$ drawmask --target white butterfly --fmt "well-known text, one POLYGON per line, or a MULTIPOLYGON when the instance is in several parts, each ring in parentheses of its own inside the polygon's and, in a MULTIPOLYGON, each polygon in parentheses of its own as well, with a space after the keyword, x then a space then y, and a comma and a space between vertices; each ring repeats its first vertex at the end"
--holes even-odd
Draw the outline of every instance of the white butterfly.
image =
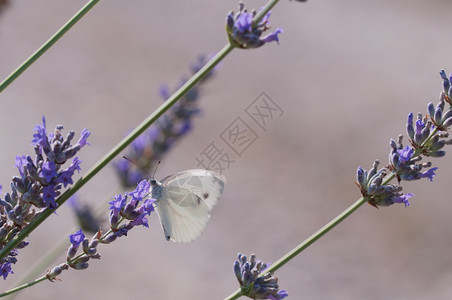
POLYGON ((222 175, 214 171, 199 169, 193 169, 176 173, 165 178, 160 182, 153 179, 150 181, 152 192, 152 198, 156 199, 155 203, 157 211, 166 239, 176 242, 189 242, 199 237, 206 227, 210 217, 210 213, 214 206, 218 201, 223 191, 226 178, 222 175))

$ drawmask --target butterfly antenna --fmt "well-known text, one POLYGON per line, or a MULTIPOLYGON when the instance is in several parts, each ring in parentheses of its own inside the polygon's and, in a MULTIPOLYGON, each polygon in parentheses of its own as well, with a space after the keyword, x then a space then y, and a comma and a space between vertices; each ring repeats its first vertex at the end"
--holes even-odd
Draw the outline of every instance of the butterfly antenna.
POLYGON ((156 172, 159 165, 160 165, 161 161, 159 160, 156 167, 155 167, 153 175, 151 178, 154 179, 155 177, 156 172))
MULTIPOLYGON (((143 166, 141 166, 136 162, 123 155, 122 154, 122 158, 125 159, 137 167, 142 171, 146 173, 146 175, 150 178, 154 178, 153 176, 151 177, 150 173, 146 170, 145 169, 143 166)), ((155 176, 155 171, 154 174, 155 176)), ((160 161, 159 162, 160 164, 160 161)))

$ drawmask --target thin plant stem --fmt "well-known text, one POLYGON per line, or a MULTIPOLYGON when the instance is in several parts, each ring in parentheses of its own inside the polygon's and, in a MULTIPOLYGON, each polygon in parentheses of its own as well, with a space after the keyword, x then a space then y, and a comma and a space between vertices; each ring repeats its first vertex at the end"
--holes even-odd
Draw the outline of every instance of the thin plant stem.
MULTIPOLYGON (((62 194, 56 201, 58 208, 86 183, 99 172, 123 150, 129 145, 190 90, 230 53, 234 48, 233 44, 229 43, 221 50, 194 75, 176 92, 156 110, 121 141, 102 158, 83 176, 69 189, 62 194)), ((71 27, 91 9, 91 8, 101 0, 91 0, 50 39, 0 84, 0 92, 1 92, 68 31, 71 27)), ((0 259, 4 258, 7 254, 11 251, 26 237, 57 209, 46 209, 8 243, 0 251, 0 259)), ((43 276, 31 282, 0 294, 0 298, 6 296, 31 286, 47 279, 47 277, 43 276)), ((279 0, 271 0, 259 12, 254 19, 253 23, 257 24, 279 0)))
MULTIPOLYGON (((47 267, 54 261, 56 257, 60 255, 67 247, 68 239, 66 235, 63 239, 62 239, 48 252, 30 269, 27 272, 18 282, 14 284, 15 288, 11 290, 20 291, 15 289, 19 287, 23 286, 23 288, 27 287, 26 283, 31 281, 34 277, 35 278, 47 267)), ((16 297, 19 293, 15 293, 6 298, 7 300, 11 300, 16 297)), ((1 297, 5 296, 11 293, 6 294, 6 295, 0 294, 0 298, 1 297)))
POLYGON ((0 294, 0 297, 4 297, 11 294, 15 293, 26 288, 30 287, 47 279, 46 275, 33 281, 17 287, 15 288, 0 294))
MULTIPOLYGON (((58 243, 54 245, 52 249, 50 250, 42 257, 36 263, 31 269, 27 270, 27 273, 20 278, 13 286, 18 287, 25 284, 25 283, 29 282, 35 278, 45 270, 45 268, 48 268, 53 261, 68 247, 68 236, 78 229, 74 229, 67 233, 58 243)), ((95 209, 95 214, 100 217, 100 214, 105 212, 105 204, 107 203, 103 203, 95 209)), ((11 300, 15 298, 20 293, 15 293, 6 298, 6 300, 11 300)))
MULTIPOLYGON (((59 208, 64 202, 84 185, 110 162, 161 116, 200 81, 204 77, 222 60, 235 48, 229 43, 222 49, 176 92, 149 116, 112 149, 89 170, 69 189, 64 192, 56 201, 59 208)), ((0 250, 0 259, 4 258, 12 250, 37 227, 55 211, 55 209, 46 209, 18 234, 0 250)))
POLYGON ((271 9, 280 1, 278 0, 271 0, 257 13, 253 20, 253 25, 256 25, 271 9))
MULTIPOLYGON (((320 238, 344 220, 367 201, 362 197, 359 199, 348 208, 331 221, 309 237, 292 250, 286 254, 277 261, 270 266, 262 273, 259 275, 262 276, 268 272, 272 273, 284 265, 320 238)), ((224 300, 229 300, 238 299, 242 294, 241 288, 226 298, 224 300)))
POLYGON ((63 26, 47 41, 36 51, 28 58, 16 69, 2 82, 0 84, 0 93, 19 76, 32 64, 43 54, 49 49, 73 26, 92 8, 101 0, 91 0, 81 9, 63 26))
MULTIPOLYGON (((102 158, 83 176, 69 189, 64 192, 56 201, 58 207, 60 206, 118 155, 122 151, 129 145, 161 116, 190 90, 235 48, 230 42, 208 62, 194 75, 155 111, 132 131, 102 158)), ((0 250, 0 259, 4 258, 12 250, 26 237, 55 211, 55 209, 47 209, 37 217, 0 250)), ((280 0, 270 0, 256 16, 253 22, 257 22, 280 0)))
MULTIPOLYGON (((12 289, 2 293, 0 293, 0 298, 19 292, 19 291, 32 286, 47 279, 47 274, 43 276, 38 278, 25 284, 22 282, 16 287, 12 289)), ((54 249, 54 252, 49 255, 47 255, 48 259, 44 262, 46 263, 50 263, 56 255, 58 255, 61 251, 61 247, 59 247, 54 249)), ((84 253, 83 252, 69 260, 67 263, 71 263, 75 261, 84 255, 86 254, 84 253)), ((101 242, 113 231, 110 229, 99 238, 99 242, 101 242)), ((41 264, 35 268, 40 271, 42 265, 41 264)), ((119 223, 125 219, 123 217, 119 223)), ((64 241, 67 242, 67 238, 65 238, 64 241)), ((9 298, 12 299, 16 294, 13 296, 9 298)), ((61 244, 64 246, 63 242, 61 244)), ((29 280, 31 279, 26 278, 29 280)))

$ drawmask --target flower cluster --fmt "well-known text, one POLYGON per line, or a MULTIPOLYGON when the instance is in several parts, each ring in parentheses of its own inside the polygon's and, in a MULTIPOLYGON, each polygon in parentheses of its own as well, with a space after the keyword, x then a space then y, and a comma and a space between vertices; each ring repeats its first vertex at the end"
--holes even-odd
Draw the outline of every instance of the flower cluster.
POLYGON ((448 133, 447 131, 452 124, 452 113, 450 97, 452 76, 448 79, 443 69, 440 74, 443 79, 443 84, 444 90, 441 94, 439 103, 435 106, 433 103, 429 103, 427 107, 428 114, 424 116, 419 113, 415 122, 414 115, 410 113, 407 119, 407 132, 411 146, 403 146, 402 141, 402 135, 399 136, 397 142, 393 140, 390 141, 391 151, 389 155, 389 163, 385 168, 378 170, 379 161, 375 162, 371 170, 365 171, 362 167, 358 167, 356 183, 359 187, 364 198, 372 205, 376 207, 383 206, 389 206, 395 203, 404 203, 406 207, 410 204, 408 200, 414 194, 402 194, 402 186, 388 183, 391 179, 396 178, 399 184, 402 181, 411 181, 426 178, 432 181, 438 168, 436 167, 431 168, 432 162, 421 163, 422 157, 443 157, 446 153, 443 149, 445 145, 452 144, 452 140, 448 139, 448 133), (446 102, 449 104, 446 109, 446 102))
POLYGON ((255 255, 251 253, 249 261, 247 260, 247 256, 239 253, 238 258, 234 263, 234 272, 239 282, 241 288, 242 294, 254 299, 271 299, 273 300, 282 299, 288 296, 288 293, 284 290, 279 291, 278 279, 268 272, 261 275, 262 272, 267 268, 267 264, 257 260, 255 255))
POLYGON ((70 268, 81 270, 88 268, 90 259, 100 259, 101 255, 97 251, 98 244, 109 244, 114 241, 119 237, 123 236, 127 236, 127 234, 133 227, 142 225, 149 228, 147 217, 154 211, 154 199, 146 199, 149 195, 150 183, 144 179, 138 185, 134 191, 123 195, 119 194, 113 197, 113 201, 109 202, 110 206, 110 215, 109 219, 110 225, 110 230, 105 234, 99 229, 91 240, 86 239, 82 228, 73 234, 69 235, 69 240, 71 244, 67 251, 67 257, 66 262, 55 267, 47 273, 46 278, 51 281, 58 279, 57 277, 61 272, 70 268), (76 255, 79 249, 81 244, 83 253, 76 255), (127 219, 128 223, 120 224, 127 219), (130 196, 130 201, 127 200, 130 196))
MULTIPOLYGON (((181 99, 161 117, 145 132, 133 142, 126 156, 129 160, 121 159, 114 163, 115 168, 123 186, 128 187, 134 186, 142 180, 149 177, 149 170, 151 170, 155 162, 158 162, 162 157, 179 139, 187 134, 192 128, 193 118, 201 112, 198 106, 200 95, 200 84, 195 86, 181 99), (133 165, 130 161, 137 163, 133 165)), ((203 67, 207 60, 205 56, 200 56, 197 61, 190 68, 192 74, 196 73, 203 67)), ((166 101, 170 96, 170 92, 167 86, 160 87, 160 96, 166 101)), ((176 88, 177 91, 188 79, 184 77, 176 88)), ((203 83, 213 75, 211 71, 200 83, 203 83)))
POLYGON ((134 191, 130 193, 126 193, 123 195, 119 194, 114 197, 113 201, 109 202, 110 206, 110 215, 109 219, 111 231, 102 242, 107 244, 113 242, 117 237, 126 236, 129 230, 136 226, 142 225, 149 228, 147 218, 154 210, 154 205, 155 199, 146 199, 149 194, 150 184, 148 180, 142 180, 134 191), (123 220, 128 220, 129 222, 121 225, 123 220), (130 196, 131 200, 127 201, 130 196))
POLYGON ((368 171, 364 170, 360 165, 357 172, 357 180, 356 182, 360 188, 362 194, 370 204, 376 207, 383 206, 389 206, 395 203, 404 203, 406 207, 410 204, 408 200, 414 194, 402 194, 402 186, 391 184, 384 184, 383 181, 388 174, 388 171, 384 169, 377 170, 379 163, 377 159, 373 165, 372 169, 368 171))
POLYGON ((99 239, 101 238, 101 231, 99 230, 93 237, 91 241, 86 238, 81 228, 73 234, 69 235, 69 239, 71 244, 67 251, 66 258, 66 262, 54 267, 53 269, 47 272, 46 277, 49 281, 54 281, 59 278, 56 277, 61 274, 63 270, 68 270, 70 267, 77 270, 82 270, 88 268, 89 264, 88 261, 91 259, 100 259, 101 255, 97 251, 97 247, 99 243, 99 239), (80 245, 82 245, 82 250, 84 252, 76 256, 80 245))
POLYGON ((278 34, 283 32, 282 28, 278 28, 273 32, 263 37, 260 36, 270 28, 269 19, 271 11, 266 14, 259 22, 253 22, 257 13, 254 9, 250 14, 246 11, 244 3, 239 2, 239 11, 236 15, 232 10, 227 16, 226 23, 226 29, 229 41, 234 46, 238 48, 245 49, 258 48, 269 42, 275 41, 279 44, 278 34))
MULTIPOLYGON (((42 210, 58 208, 55 200, 60 194, 62 188, 73 183, 72 177, 76 171, 80 170, 80 160, 74 155, 83 147, 88 144, 87 139, 91 133, 86 129, 82 131, 82 136, 75 145, 70 144, 75 135, 75 131, 70 131, 65 140, 61 133, 63 126, 56 126, 54 133, 47 134, 45 119, 43 116, 43 123, 36 126, 32 142, 36 156, 34 160, 29 156, 16 156, 16 165, 20 176, 13 177, 11 184, 11 193, 5 193, 4 198, 0 198, 0 247, 4 246, 35 218, 42 210), (71 164, 63 170, 63 164, 72 159, 71 164)), ((11 273, 11 265, 17 261, 17 250, 29 244, 23 241, 7 256, 0 261, 0 269, 4 278, 11 273)))

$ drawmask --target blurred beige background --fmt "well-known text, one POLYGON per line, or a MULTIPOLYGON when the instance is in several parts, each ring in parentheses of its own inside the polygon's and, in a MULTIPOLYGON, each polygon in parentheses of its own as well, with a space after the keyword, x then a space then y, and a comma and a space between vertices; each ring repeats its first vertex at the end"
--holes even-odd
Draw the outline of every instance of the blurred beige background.
MULTIPOLYGON (((101 260, 92 262, 88 270, 64 272, 61 283, 44 282, 24 292, 16 299, 124 299, 222 299, 239 288, 231 268, 237 252, 254 253, 263 261, 275 261, 354 202, 360 195, 354 183, 356 168, 361 165, 368 169, 376 158, 387 164, 388 141, 404 131, 408 112, 425 113, 427 102, 437 100, 442 86, 438 71, 443 68, 452 73, 451 1, 389 0, 375 1, 359 0, 292 2, 284 0, 275 7, 271 20, 274 27, 284 27, 280 45, 272 44, 253 51, 234 50, 224 61, 216 76, 203 90, 203 116, 195 121, 195 130, 166 157, 157 172, 157 179, 181 170, 197 167, 195 157, 229 125, 263 90, 283 109, 284 114, 271 122, 266 133, 259 132, 260 137, 225 173, 228 179, 224 195, 214 211, 207 231, 193 243, 181 245, 164 240, 156 214, 150 221, 151 230, 138 228, 109 246, 100 246, 101 260)), ((0 134, 2 141, 0 160, 0 182, 7 191, 11 177, 18 172, 13 166, 16 154, 31 154, 30 141, 34 125, 45 115, 50 129, 59 123, 78 132, 87 127, 92 133, 91 146, 80 153, 85 171, 162 102, 157 94, 160 83, 175 85, 198 54, 218 51, 225 45, 224 20, 228 11, 237 8, 237 1, 177 1, 111 0, 101 2, 54 47, 0 95, 0 134)), ((448 156, 434 161, 440 168, 434 182, 421 181, 404 185, 404 190, 415 194, 410 207, 394 206, 377 210, 366 205, 335 229, 277 272, 281 288, 288 291, 291 299, 450 299, 452 295, 452 206, 450 188, 452 158, 448 156)), ((72 16, 87 1, 15 0, 0 17, 0 78, 4 78, 72 16)), ((0 289, 5 290, 55 243, 77 226, 69 207, 63 207, 29 238, 31 244, 20 252, 13 276, 0 283, 0 289)), ((118 181, 110 166, 82 189, 81 197, 97 206, 118 191, 118 181)), ((265 1, 249 1, 248 7, 261 7, 265 1)))

